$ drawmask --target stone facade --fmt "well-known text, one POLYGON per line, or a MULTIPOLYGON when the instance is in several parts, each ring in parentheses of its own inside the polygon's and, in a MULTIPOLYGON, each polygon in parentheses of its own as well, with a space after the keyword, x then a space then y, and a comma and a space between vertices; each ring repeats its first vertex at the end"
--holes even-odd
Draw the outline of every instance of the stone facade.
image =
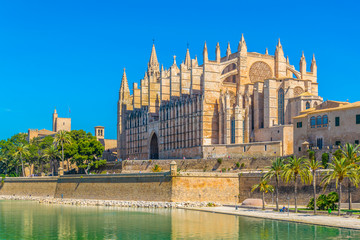
POLYGON ((333 149, 338 149, 340 144, 341 145, 346 143, 359 144, 360 138, 360 102, 351 103, 347 102, 327 101, 313 108, 311 108, 305 111, 300 115, 294 118, 294 153, 299 156, 308 154, 305 152, 310 148, 317 151, 321 150, 327 152, 332 152, 333 149))
POLYGON ((95 133, 94 135, 100 143, 104 146, 104 150, 102 158, 107 160, 108 161, 115 161, 117 157, 117 140, 115 139, 105 139, 105 128, 102 126, 96 126, 95 129, 95 133))
POLYGON ((36 137, 43 138, 50 135, 54 135, 58 132, 63 130, 66 131, 71 131, 71 118, 59 118, 57 112, 55 108, 52 118, 52 131, 50 130, 44 129, 40 130, 36 129, 28 129, 28 135, 27 140, 29 141, 36 137))
POLYGON ((272 141, 280 142, 276 155, 280 156, 293 154, 293 135, 292 119, 305 109, 318 105, 322 102, 322 98, 318 96, 317 67, 315 58, 312 59, 310 73, 306 69, 306 61, 303 53, 300 62, 299 72, 289 63, 289 59, 284 56, 283 48, 279 39, 274 56, 269 55, 267 51, 263 54, 247 51, 247 46, 243 35, 236 52, 232 53, 229 45, 227 46, 226 55, 221 57, 220 45, 215 46, 216 60, 209 60, 207 46, 205 42, 203 53, 203 64, 199 66, 197 58, 191 59, 189 49, 186 50, 185 61, 178 66, 175 55, 172 66, 168 69, 160 68, 155 49, 153 45, 148 67, 139 87, 137 83, 133 83, 133 91, 131 96, 125 69, 119 93, 117 134, 118 158, 127 159, 204 158, 205 147, 228 149, 233 145, 249 148, 249 151, 242 151, 243 156, 255 154, 247 144, 256 142, 257 146, 264 143, 259 149, 266 149, 265 145, 272 141))

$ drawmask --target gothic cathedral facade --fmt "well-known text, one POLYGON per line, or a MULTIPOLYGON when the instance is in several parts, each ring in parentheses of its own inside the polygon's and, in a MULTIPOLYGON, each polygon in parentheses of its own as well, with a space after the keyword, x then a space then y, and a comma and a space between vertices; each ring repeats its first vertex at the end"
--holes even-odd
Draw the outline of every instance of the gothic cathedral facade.
POLYGON ((307 71, 304 53, 300 60, 300 69, 296 70, 284 55, 283 48, 279 39, 274 56, 268 54, 267 48, 264 54, 255 52, 248 52, 246 43, 242 35, 236 52, 232 52, 228 43, 225 56, 221 56, 220 47, 218 43, 215 50, 216 60, 209 60, 206 42, 203 51, 203 64, 199 66, 197 58, 191 59, 189 49, 187 49, 185 61, 178 66, 175 57, 172 66, 168 69, 164 69, 158 62, 155 46, 153 45, 147 70, 139 86, 134 82, 131 95, 125 70, 122 79, 119 95, 117 117, 117 134, 118 158, 123 159, 161 159, 204 158, 224 156, 234 157, 243 155, 262 154, 267 151, 267 146, 273 147, 271 154, 279 156, 293 154, 293 117, 297 116, 300 112, 321 103, 323 99, 318 96, 317 67, 314 56, 311 63, 310 72, 307 71))

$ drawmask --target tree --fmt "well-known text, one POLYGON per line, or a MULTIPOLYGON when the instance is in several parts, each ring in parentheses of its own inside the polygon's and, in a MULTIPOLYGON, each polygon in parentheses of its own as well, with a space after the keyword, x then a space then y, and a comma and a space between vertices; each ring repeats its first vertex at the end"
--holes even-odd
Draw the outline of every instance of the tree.
POLYGON ((268 170, 268 171, 264 176, 265 179, 270 180, 274 177, 275 177, 276 185, 276 211, 279 211, 279 206, 278 202, 279 192, 278 194, 279 188, 279 182, 282 172, 284 168, 284 160, 281 158, 277 158, 275 159, 277 160, 273 161, 271 166, 267 168, 268 170))
MULTIPOLYGON (((55 135, 54 142, 57 146, 61 145, 62 155, 62 168, 64 168, 64 144, 70 144, 71 142, 71 138, 68 132, 61 130, 55 135)), ((67 162, 67 167, 69 171, 69 158, 67 162)))
POLYGON ((312 175, 310 175, 310 182, 312 179, 313 185, 314 203, 314 215, 316 215, 316 209, 317 211, 316 202, 316 171, 322 167, 321 163, 315 160, 315 158, 313 158, 305 161, 306 166, 308 167, 311 172, 312 170, 312 175))
POLYGON ((358 185, 359 177, 357 170, 358 172, 358 170, 354 163, 349 163, 345 157, 339 158, 338 158, 334 156, 333 159, 332 163, 328 163, 328 169, 329 169, 326 174, 323 178, 321 183, 325 186, 323 187, 326 188, 331 181, 335 180, 337 190, 339 186, 339 191, 338 196, 339 194, 338 209, 338 214, 340 217, 341 205, 341 198, 342 184, 343 180, 347 178, 356 186, 358 185))
POLYGON ((106 160, 100 159, 103 153, 104 149, 103 145, 90 133, 86 133, 85 131, 81 130, 74 130, 69 133, 71 137, 71 143, 64 144, 64 152, 65 156, 78 166, 80 169, 84 169, 86 174, 88 174, 88 171, 92 168, 98 168, 98 167, 106 164, 106 160))
POLYGON ((283 179, 287 182, 294 181, 294 189, 295 209, 296 214, 297 212, 297 178, 299 175, 301 180, 304 184, 304 182, 308 182, 310 174, 309 170, 304 163, 304 158, 300 157, 301 158, 297 158, 296 156, 292 156, 288 158, 288 163, 284 165, 284 170, 282 174, 283 179))
POLYGON ((251 192, 252 192, 257 189, 259 189, 260 192, 262 192, 262 209, 265 210, 265 193, 271 192, 275 191, 274 190, 273 186, 268 184, 268 180, 261 178, 260 183, 258 184, 253 185, 251 192))
POLYGON ((22 168, 22 175, 24 178, 25 174, 24 164, 23 157, 24 157, 28 156, 29 152, 29 146, 22 143, 21 143, 17 145, 15 149, 14 158, 19 157, 21 162, 22 168))
MULTIPOLYGON (((358 158, 359 150, 359 145, 356 146, 352 144, 348 143, 345 144, 345 145, 340 148, 342 154, 345 158, 348 163, 350 164, 354 164, 359 161, 359 156, 358 158)), ((351 183, 352 182, 348 181, 348 196, 349 210, 353 209, 352 208, 352 204, 351 187, 351 183)))
POLYGON ((50 162, 51 169, 52 173, 52 176, 54 176, 55 166, 55 162, 56 164, 58 157, 59 159, 59 153, 55 145, 51 145, 51 146, 44 150, 44 157, 48 159, 50 162))

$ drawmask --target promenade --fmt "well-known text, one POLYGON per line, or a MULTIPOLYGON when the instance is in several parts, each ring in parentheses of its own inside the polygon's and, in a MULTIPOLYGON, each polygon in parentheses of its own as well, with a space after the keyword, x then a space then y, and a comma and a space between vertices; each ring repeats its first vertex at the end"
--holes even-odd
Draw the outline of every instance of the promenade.
POLYGON ((203 207, 199 208, 195 207, 185 207, 181 209, 200 211, 207 212, 224 214, 241 216, 252 217, 275 220, 286 221, 308 224, 323 225, 321 226, 335 227, 351 229, 360 230, 360 220, 355 217, 350 217, 340 216, 340 217, 333 215, 329 216, 319 215, 315 215, 304 213, 287 213, 283 213, 277 212, 270 210, 250 209, 244 208, 239 208, 236 211, 234 207, 220 206, 222 207, 203 207))

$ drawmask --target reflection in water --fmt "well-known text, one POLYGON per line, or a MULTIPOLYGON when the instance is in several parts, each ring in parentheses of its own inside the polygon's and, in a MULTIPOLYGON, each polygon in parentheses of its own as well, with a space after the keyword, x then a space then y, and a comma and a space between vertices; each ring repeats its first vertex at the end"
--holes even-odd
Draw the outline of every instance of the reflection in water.
POLYGON ((354 231, 343 229, 325 227, 268 220, 194 211, 161 209, 110 208, 106 207, 84 207, 53 205, 42 205, 35 202, 21 201, 0 201, 0 239, 360 239, 360 231, 354 231))

